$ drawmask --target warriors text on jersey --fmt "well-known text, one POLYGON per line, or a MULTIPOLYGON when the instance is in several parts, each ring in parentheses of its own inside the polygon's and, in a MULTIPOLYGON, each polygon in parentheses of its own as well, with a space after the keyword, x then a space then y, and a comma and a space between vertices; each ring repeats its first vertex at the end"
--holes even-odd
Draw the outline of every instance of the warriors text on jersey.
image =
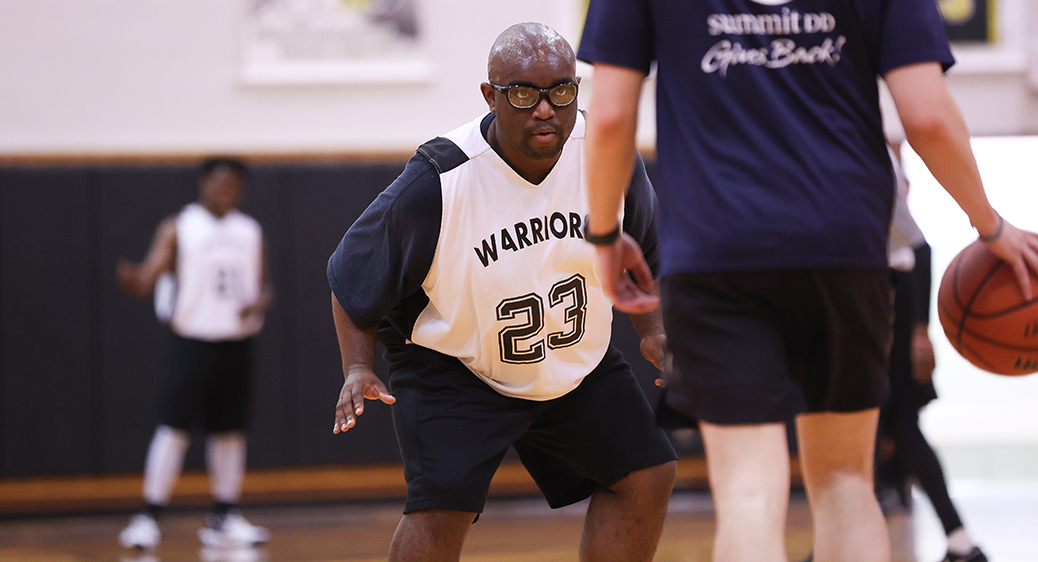
MULTIPOLYGON (((612 305, 601 289, 594 247, 583 240, 582 227, 588 208, 583 166, 584 118, 582 114, 551 173, 539 185, 530 184, 509 167, 484 139, 494 114, 489 114, 421 146, 398 179, 379 196, 348 231, 328 264, 328 278, 339 302, 359 327, 373 327, 384 317, 409 345, 427 348, 456 359, 502 395, 543 401, 565 395, 598 365, 610 343, 612 305)), ((640 160, 625 206, 624 226, 653 256, 656 243, 652 224, 653 196, 640 160)))
POLYGON ((259 299, 262 278, 262 232, 258 222, 237 210, 231 210, 222 217, 216 217, 198 203, 191 203, 184 207, 176 219, 177 246, 176 267, 176 299, 170 324, 174 332, 186 338, 210 341, 240 340, 257 334, 262 326, 262 317, 240 318, 240 310, 259 299))

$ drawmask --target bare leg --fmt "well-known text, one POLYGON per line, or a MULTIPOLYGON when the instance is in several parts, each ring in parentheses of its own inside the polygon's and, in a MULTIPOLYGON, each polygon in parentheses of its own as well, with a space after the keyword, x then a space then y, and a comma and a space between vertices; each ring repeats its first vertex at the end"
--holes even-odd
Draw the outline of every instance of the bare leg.
POLYGON ((457 562, 460 558, 463 543, 466 535, 475 517, 475 513, 445 510, 422 510, 406 514, 402 517, 394 534, 389 553, 389 562, 413 561, 418 562, 457 562))
POLYGON ((702 422, 700 427, 704 442, 711 490, 714 499, 717 522, 713 555, 714 562, 783 562, 787 560, 785 548, 785 526, 789 500, 790 468, 789 452, 785 426, 780 423, 753 425, 718 425, 702 422))
POLYGON ((812 512, 815 529, 813 557, 816 562, 890 562, 890 544, 886 524, 874 493, 873 484, 873 456, 878 417, 878 408, 850 413, 816 413, 800 415, 797 419, 798 442, 804 483, 812 512))
POLYGON ((652 560, 658 544, 666 514, 668 501, 673 488, 676 471, 676 460, 633 472, 607 490, 600 490, 593 494, 586 517, 580 550, 580 560, 584 562, 648 562, 652 560))

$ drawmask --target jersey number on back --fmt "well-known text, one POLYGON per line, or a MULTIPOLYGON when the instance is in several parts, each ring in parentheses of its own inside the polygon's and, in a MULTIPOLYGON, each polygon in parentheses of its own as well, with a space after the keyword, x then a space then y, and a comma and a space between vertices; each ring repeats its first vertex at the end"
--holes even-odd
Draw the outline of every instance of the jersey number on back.
POLYGON ((525 322, 508 326, 501 330, 498 337, 502 362, 519 364, 542 362, 547 354, 545 348, 556 349, 572 346, 580 341, 585 330, 587 300, 585 278, 578 273, 555 284, 548 291, 549 309, 562 305, 567 305, 563 310, 563 317, 567 330, 549 333, 546 338, 536 338, 545 327, 545 313, 543 298, 535 293, 504 299, 497 307, 497 320, 510 320, 525 317, 525 322))

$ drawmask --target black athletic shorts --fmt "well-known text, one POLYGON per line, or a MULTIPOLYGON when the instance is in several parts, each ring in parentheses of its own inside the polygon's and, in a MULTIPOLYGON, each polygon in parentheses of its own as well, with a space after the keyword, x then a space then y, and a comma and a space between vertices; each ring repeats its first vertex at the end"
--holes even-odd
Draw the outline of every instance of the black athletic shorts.
POLYGON ((159 410, 159 423, 180 429, 188 430, 199 427, 208 432, 219 432, 246 429, 248 416, 252 366, 252 338, 236 341, 211 342, 186 338, 171 334, 169 369, 161 390, 159 410))
POLYGON ((677 459, 666 434, 654 423, 652 411, 630 368, 619 351, 611 347, 602 362, 576 389, 561 397, 546 401, 534 401, 502 396, 456 361, 457 368, 389 378, 396 401, 391 410, 405 468, 408 494, 404 513, 428 509, 442 509, 478 513, 482 512, 492 478, 511 445, 553 509, 581 501, 600 488, 608 488, 632 472, 677 459))
POLYGON ((821 269, 699 273, 667 275, 660 281, 664 321, 674 365, 667 377, 667 405, 688 417, 716 424, 750 424, 784 422, 799 412, 851 412, 881 406, 890 392, 887 371, 892 330, 893 292, 889 269, 821 269))

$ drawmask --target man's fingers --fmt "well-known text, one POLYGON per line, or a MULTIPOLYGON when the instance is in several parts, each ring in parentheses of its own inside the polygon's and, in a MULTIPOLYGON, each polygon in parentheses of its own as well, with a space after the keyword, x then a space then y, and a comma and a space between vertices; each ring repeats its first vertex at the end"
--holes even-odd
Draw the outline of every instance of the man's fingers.
POLYGON ((626 269, 633 277, 638 287, 644 292, 652 292, 654 287, 654 281, 651 270, 648 265, 641 248, 635 240, 628 234, 624 233, 618 243, 619 258, 623 269, 626 269))
POLYGON ((616 244, 596 247, 602 279, 603 290, 613 303, 616 309, 628 313, 643 314, 656 308, 659 304, 659 298, 649 294, 653 290, 654 282, 650 269, 645 261, 637 244, 625 233, 616 244))
POLYGON ((652 293, 654 286, 654 280, 650 268, 644 260, 640 260, 631 272, 633 275, 638 288, 645 293, 652 293))
POLYGON ((1034 297, 1028 264, 1025 260, 1022 259, 1012 264, 1014 272, 1018 280, 1025 301, 1029 301, 1034 297))
MULTIPOLYGON (((1023 253, 1025 265, 1024 266, 1024 275, 1027 280, 1028 289, 1032 285, 1030 281, 1031 275, 1038 279, 1038 240, 1035 243, 1027 247, 1023 253)), ((1024 293, 1028 300, 1035 297, 1032 293, 1029 297, 1027 289, 1026 288, 1024 293)))
POLYGON ((355 420, 352 414, 348 413, 345 406, 340 405, 336 410, 335 423, 333 429, 333 433, 337 434, 341 432, 344 432, 351 428, 355 425, 355 420))
POLYGON ((337 433, 344 432, 356 425, 356 416, 363 412, 363 399, 359 400, 359 404, 355 404, 353 397, 355 393, 343 390, 336 408, 335 424, 333 428, 333 433, 337 433))
POLYGON ((614 306, 619 310, 631 314, 645 314, 657 308, 660 305, 658 296, 647 294, 633 287, 631 290, 621 292, 614 301, 614 306))
POLYGON ((357 417, 363 414, 365 407, 364 399, 378 400, 386 404, 395 404, 395 397, 391 395, 385 387, 378 385, 368 385, 364 387, 362 394, 359 389, 351 390, 343 389, 336 410, 336 418, 332 433, 338 433, 346 431, 356 425, 357 417))
POLYGON ((656 309, 659 305, 658 298, 642 294, 633 298, 627 299, 622 299, 615 302, 614 305, 620 311, 630 314, 644 314, 656 309))
MULTIPOLYGON (((391 404, 395 402, 395 397, 392 396, 385 387, 378 385, 370 385, 365 388, 364 398, 371 400, 378 400, 387 404, 391 404)), ((362 412, 358 412, 359 415, 362 412)))
POLYGON ((1036 296, 1031 279, 1032 273, 1038 277, 1038 234, 1019 229, 1006 221, 1005 226, 1005 233, 996 241, 988 244, 988 248, 999 256, 1012 269, 1025 300, 1029 301, 1036 296))

